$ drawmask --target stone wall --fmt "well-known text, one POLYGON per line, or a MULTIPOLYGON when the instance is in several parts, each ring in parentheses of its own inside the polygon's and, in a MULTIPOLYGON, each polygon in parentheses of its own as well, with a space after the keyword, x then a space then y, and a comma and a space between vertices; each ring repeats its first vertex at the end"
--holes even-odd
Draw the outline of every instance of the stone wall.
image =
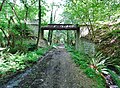
POLYGON ((80 38, 79 47, 79 51, 89 55, 89 56, 93 56, 96 52, 96 45, 91 41, 84 38, 80 38))

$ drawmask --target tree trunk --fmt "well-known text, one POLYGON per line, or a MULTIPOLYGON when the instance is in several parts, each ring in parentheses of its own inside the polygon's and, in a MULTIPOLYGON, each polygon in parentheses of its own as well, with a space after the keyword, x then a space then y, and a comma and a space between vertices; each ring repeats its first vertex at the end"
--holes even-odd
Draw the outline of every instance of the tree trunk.
POLYGON ((76 50, 79 50, 79 42, 80 38, 79 40, 80 34, 80 30, 78 30, 80 29, 76 30, 76 50))
POLYGON ((21 24, 20 19, 14 8, 15 7, 10 4, 12 3, 8 3, 10 6, 17 19, 19 21, 17 22, 21 24))
POLYGON ((10 18, 8 21, 8 30, 10 28, 11 20, 10 18))
POLYGON ((69 36, 70 38, 69 34, 69 30, 67 30, 67 43, 69 46, 70 43, 70 41, 69 36))
POLYGON ((90 19, 89 17, 90 27, 90 28, 92 32, 91 31, 92 35, 92 40, 94 40, 95 36, 94 30, 90 19))
MULTIPOLYGON (((48 41, 50 44, 51 46, 52 42, 52 38, 53 30, 49 30, 48 35, 48 41)), ((54 23, 53 22, 53 5, 52 8, 50 20, 50 24, 54 23)))
POLYGON ((0 28, 4 35, 7 40, 8 43, 7 44, 8 47, 10 44, 9 38, 7 36, 5 32, 2 28, 0 28))
POLYGON ((50 34, 51 31, 49 29, 48 36, 48 41, 50 44, 50 36, 51 32, 50 34))
POLYGON ((41 35, 40 36, 41 30, 41 0, 39 0, 39 26, 38 33, 37 44, 36 45, 38 49, 38 46, 41 35))
POLYGON ((27 23, 28 12, 28 8, 26 4, 25 5, 26 11, 25 16, 25 20, 24 24, 25 26, 23 32, 23 36, 26 37, 26 33, 25 35, 27 27, 26 21, 27 23))
POLYGON ((52 42, 53 30, 51 30, 50 35, 50 44, 51 46, 52 42))

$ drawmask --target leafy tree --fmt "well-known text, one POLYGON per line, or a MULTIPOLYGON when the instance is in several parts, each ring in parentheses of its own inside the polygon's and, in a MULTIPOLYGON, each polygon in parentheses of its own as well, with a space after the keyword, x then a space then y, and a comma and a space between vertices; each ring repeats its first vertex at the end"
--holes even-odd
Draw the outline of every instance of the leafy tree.
MULTIPOLYGON (((59 5, 61 4, 55 4, 57 3, 53 2, 51 4, 50 10, 51 8, 50 12, 51 10, 50 20, 50 24, 53 24, 55 22, 57 9, 61 6, 59 5), (55 6, 56 8, 56 9, 54 8, 55 6)), ((50 44, 51 46, 52 42, 53 32, 53 30, 49 30, 48 35, 48 41, 50 44)), ((56 32, 57 32, 57 31, 56 30, 56 32)))
POLYGON ((120 2, 117 0, 66 0, 65 8, 63 14, 62 13, 63 19, 64 23, 65 22, 67 21, 71 23, 78 24, 83 24, 87 26, 90 25, 90 27, 89 31, 91 32, 93 39, 95 36, 94 29, 95 31, 95 29, 93 25, 98 22, 101 21, 110 21, 112 20, 113 22, 112 16, 115 16, 113 15, 120 13, 118 12, 120 9, 120 2))
MULTIPOLYGON (((11 2, 10 0, 2 0, 4 1, 0 1, 0 29, 2 34, 0 34, 4 37, 1 37, 2 42, 5 41, 4 44, 4 46, 8 46, 15 47, 15 43, 16 45, 18 40, 22 43, 20 45, 24 43, 22 42, 26 39, 29 39, 28 36, 30 32, 29 31, 30 28, 28 27, 27 22, 31 20, 36 19, 38 15, 38 0, 20 0, 19 6, 15 1, 11 2)), ((41 0, 41 5, 42 3, 41 10, 41 15, 43 18, 46 14, 46 10, 47 12, 45 5, 46 5, 44 1, 45 0, 41 0)), ((1 43, 1 46, 3 46, 3 43, 1 43)), ((45 18, 41 19, 44 20, 44 19, 45 18)))

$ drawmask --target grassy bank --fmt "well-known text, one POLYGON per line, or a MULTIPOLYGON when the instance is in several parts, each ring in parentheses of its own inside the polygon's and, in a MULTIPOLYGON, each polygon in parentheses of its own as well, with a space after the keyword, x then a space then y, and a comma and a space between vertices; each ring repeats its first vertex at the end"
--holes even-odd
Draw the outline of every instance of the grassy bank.
POLYGON ((66 47, 67 51, 70 52, 70 53, 72 57, 72 58, 76 64, 76 65, 80 67, 81 71, 82 69, 83 71, 89 78, 93 79, 93 80, 96 84, 94 85, 97 85, 97 88, 105 88, 105 81, 98 72, 97 74, 96 71, 90 67, 90 57, 89 57, 85 54, 81 52, 75 51, 75 49, 71 47, 66 47))

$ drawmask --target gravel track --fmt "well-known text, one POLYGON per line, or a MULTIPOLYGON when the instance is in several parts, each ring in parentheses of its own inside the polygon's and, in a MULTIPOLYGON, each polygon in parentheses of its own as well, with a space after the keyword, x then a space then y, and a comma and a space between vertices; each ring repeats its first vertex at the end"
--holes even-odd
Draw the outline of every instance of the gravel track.
POLYGON ((61 46, 54 49, 53 49, 47 53, 44 57, 39 60, 36 65, 35 65, 31 68, 25 71, 24 73, 20 74, 12 79, 2 86, 0 88, 97 88, 92 86, 95 86, 93 81, 91 79, 87 78, 79 68, 80 67, 76 67, 76 66, 73 61, 72 61, 70 56, 68 52, 64 49, 65 48, 61 46))

